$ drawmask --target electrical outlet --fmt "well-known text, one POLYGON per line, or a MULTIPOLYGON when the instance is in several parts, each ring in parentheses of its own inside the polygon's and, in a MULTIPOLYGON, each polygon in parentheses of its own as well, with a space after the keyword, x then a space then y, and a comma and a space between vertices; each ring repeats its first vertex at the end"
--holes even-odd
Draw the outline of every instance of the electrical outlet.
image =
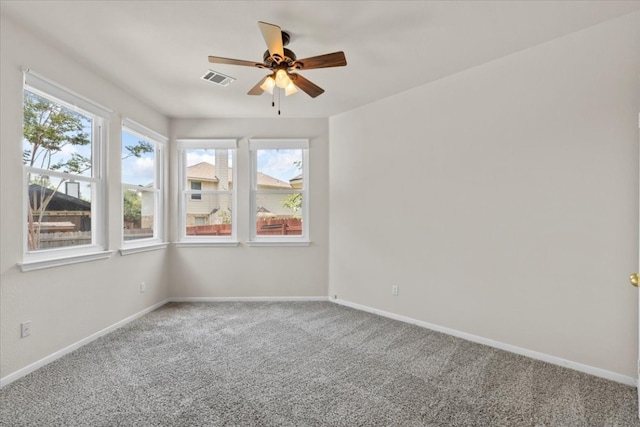
POLYGON ((392 295, 394 296, 398 296, 399 294, 399 286, 397 285, 392 285, 392 295))
POLYGON ((146 284, 144 281, 140 283, 140 293, 144 293, 146 289, 146 284))
POLYGON ((31 321, 26 321, 22 323, 21 324, 21 338, 25 338, 29 336, 30 336, 31 325, 31 321))

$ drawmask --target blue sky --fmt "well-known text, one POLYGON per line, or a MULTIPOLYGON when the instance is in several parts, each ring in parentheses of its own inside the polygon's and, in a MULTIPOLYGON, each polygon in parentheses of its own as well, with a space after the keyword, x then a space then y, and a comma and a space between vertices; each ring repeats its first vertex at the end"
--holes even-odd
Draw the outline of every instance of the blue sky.
MULTIPOLYGON (((282 149, 280 150, 257 150, 258 171, 285 182, 299 175, 301 171, 295 163, 302 161, 302 149, 282 149)), ((122 161, 122 183, 146 186, 154 181, 154 163, 155 152, 150 153, 144 153, 139 157, 130 156, 122 161)), ((215 163, 215 150, 191 149, 187 151, 187 167, 201 162, 215 163)), ((88 157, 92 156, 90 146, 81 147, 75 146, 68 146, 62 151, 54 155, 52 163, 66 160, 74 151, 88 157)), ((122 131, 122 158, 129 154, 125 147, 135 146, 140 141, 139 137, 122 131)), ((29 149, 30 145, 25 141, 24 148, 29 149)), ((230 155, 229 163, 232 168, 232 160, 230 155)))
POLYGON ((301 173, 301 171, 294 163, 302 161, 302 149, 282 149, 280 150, 257 150, 258 171, 270 176, 274 177, 282 181, 287 182, 301 173))
MULTIPOLYGON (((155 152, 143 153, 139 158, 132 156, 127 158, 122 161, 122 182, 129 184, 146 186, 154 181, 154 174, 155 152)), ((122 134, 122 158, 126 157, 130 153, 125 148, 139 144, 140 138, 123 131, 122 134)))

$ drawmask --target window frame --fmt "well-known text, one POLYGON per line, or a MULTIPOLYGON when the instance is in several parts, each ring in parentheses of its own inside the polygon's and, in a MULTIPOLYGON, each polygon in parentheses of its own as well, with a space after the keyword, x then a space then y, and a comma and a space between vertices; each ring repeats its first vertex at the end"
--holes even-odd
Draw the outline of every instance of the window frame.
POLYGON ((23 259, 18 265, 22 272, 99 259, 108 258, 114 252, 107 249, 107 225, 108 221, 106 167, 106 147, 111 116, 113 111, 69 89, 26 68, 23 72, 23 101, 21 106, 24 114, 24 91, 28 91, 73 111, 92 119, 91 140, 91 176, 86 176, 32 167, 22 164, 22 199, 23 259), (28 228, 26 220, 28 216, 28 204, 29 174, 40 174, 60 178, 72 178, 78 181, 91 183, 91 244, 33 250, 28 250, 28 228))
POLYGON ((309 139, 303 138, 276 138, 265 139, 249 138, 250 164, 250 230, 248 246, 309 246, 311 242, 309 230, 310 181, 309 176, 309 139), (291 194, 298 193, 302 195, 303 202, 301 207, 302 235, 276 235, 262 236, 257 234, 256 226, 257 198, 258 194, 291 194), (257 176, 258 171, 257 150, 278 150, 280 149, 302 149, 302 167, 303 185, 302 189, 270 190, 258 190, 257 185, 257 176))
MULTIPOLYGON (((238 209, 237 196, 238 183, 237 178, 237 158, 238 144, 237 139, 224 138, 209 138, 205 139, 175 139, 178 152, 178 174, 179 178, 178 191, 179 196, 178 207, 178 229, 176 247, 223 246, 239 246, 238 233, 237 213, 238 209), (193 194, 208 195, 229 194, 231 199, 231 236, 188 236, 186 233, 187 197, 190 201, 193 194), (187 161, 186 152, 190 149, 197 149, 208 150, 225 149, 231 151, 232 186, 231 190, 195 190, 187 189, 187 161)), ((196 202, 203 199, 192 199, 196 202)))
POLYGON ((164 240, 165 230, 165 219, 164 210, 166 163, 165 158, 168 138, 126 117, 121 122, 121 146, 120 153, 122 153, 122 133, 126 132, 154 146, 154 185, 152 189, 142 188, 136 185, 124 183, 120 173, 121 189, 121 212, 120 217, 121 243, 120 254, 124 255, 158 249, 164 249, 169 245, 164 240), (129 189, 134 189, 144 192, 153 193, 154 205, 153 236, 148 238, 124 241, 124 192, 129 189))

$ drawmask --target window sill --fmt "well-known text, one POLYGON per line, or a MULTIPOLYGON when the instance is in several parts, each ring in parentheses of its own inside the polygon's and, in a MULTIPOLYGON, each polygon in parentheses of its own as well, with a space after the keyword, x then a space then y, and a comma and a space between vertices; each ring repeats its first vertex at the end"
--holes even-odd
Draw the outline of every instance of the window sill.
POLYGON ((311 242, 307 240, 287 241, 280 240, 278 241, 268 241, 247 241, 245 245, 252 247, 288 247, 286 246, 295 247, 310 246, 311 242))
POLYGON ((124 247, 119 250, 121 256, 124 256, 139 253, 165 249, 168 247, 169 243, 157 243, 128 247, 124 247))
POLYGON ((96 252, 81 254, 60 257, 29 261, 17 264, 21 271, 25 272, 73 264, 109 258, 115 251, 99 251, 101 252, 96 252))
POLYGON ((175 242, 174 245, 179 248, 184 247, 235 247, 239 246, 240 242, 238 241, 183 241, 181 242, 175 242))

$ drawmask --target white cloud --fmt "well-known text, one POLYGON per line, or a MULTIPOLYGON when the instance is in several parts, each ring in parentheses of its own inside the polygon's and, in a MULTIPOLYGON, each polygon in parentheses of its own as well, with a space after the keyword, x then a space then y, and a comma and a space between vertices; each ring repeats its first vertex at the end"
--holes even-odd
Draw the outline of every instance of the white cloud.
POLYGON ((213 164, 215 163, 215 155, 212 150, 208 152, 203 150, 188 150, 187 153, 187 166, 192 166, 202 162, 213 164))
POLYGON ((258 150, 258 170, 263 173, 286 182, 300 174, 300 170, 296 164, 296 163, 302 160, 301 150, 258 150))
MULTIPOLYGON (((211 164, 215 164, 215 150, 207 150, 200 149, 196 150, 186 150, 187 166, 192 166, 202 162, 206 162, 211 164)), ((229 155, 229 166, 232 167, 232 159, 229 155)))
POLYGON ((155 162, 152 156, 147 155, 139 158, 131 157, 123 160, 122 169, 123 182, 136 185, 146 185, 152 183, 154 179, 154 164, 155 162))

